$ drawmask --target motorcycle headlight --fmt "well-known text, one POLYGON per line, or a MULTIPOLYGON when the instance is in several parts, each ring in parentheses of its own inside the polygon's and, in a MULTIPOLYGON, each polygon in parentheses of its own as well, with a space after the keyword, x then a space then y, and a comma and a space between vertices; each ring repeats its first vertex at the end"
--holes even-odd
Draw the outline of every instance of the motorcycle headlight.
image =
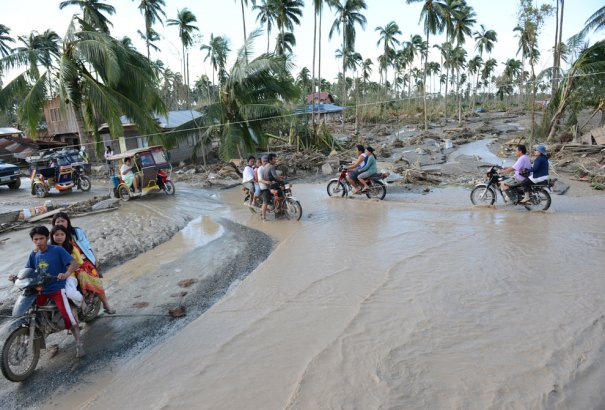
POLYGON ((285 189, 289 189, 290 188, 290 184, 285 184, 284 188, 285 186, 285 189))
POLYGON ((14 171, 15 176, 16 175, 20 175, 21 173, 20 169, 18 169, 14 171))

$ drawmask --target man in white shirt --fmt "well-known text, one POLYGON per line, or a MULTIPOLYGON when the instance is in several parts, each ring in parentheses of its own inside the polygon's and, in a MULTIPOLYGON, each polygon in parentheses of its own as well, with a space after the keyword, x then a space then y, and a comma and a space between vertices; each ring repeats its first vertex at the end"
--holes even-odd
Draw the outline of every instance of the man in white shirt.
POLYGON ((242 183, 244 187, 249 191, 250 201, 250 205, 253 205, 255 197, 254 180, 254 167, 256 159, 254 156, 250 156, 247 161, 247 164, 243 171, 243 176, 242 183))
POLYGON ((268 163, 268 156, 264 155, 261 159, 262 166, 258 168, 257 175, 258 181, 260 188, 260 196, 263 201, 261 209, 261 219, 266 219, 266 213, 268 204, 271 199, 270 188, 271 183, 267 174, 266 167, 268 163))

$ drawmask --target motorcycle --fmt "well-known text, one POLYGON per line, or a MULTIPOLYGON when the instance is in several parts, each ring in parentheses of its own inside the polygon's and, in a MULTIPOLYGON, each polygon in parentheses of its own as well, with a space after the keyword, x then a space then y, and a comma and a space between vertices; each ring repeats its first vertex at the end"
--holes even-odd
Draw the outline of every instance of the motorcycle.
MULTIPOLYGON (((22 382, 32 375, 37 365, 40 355, 40 349, 46 349, 45 338, 49 335, 66 329, 60 312, 52 300, 47 301, 45 305, 38 305, 36 299, 44 284, 57 278, 50 275, 42 275, 34 269, 27 268, 21 270, 15 278, 15 284, 21 292, 13 308, 12 315, 14 319, 6 324, 0 339, 4 341, 0 350, 0 369, 5 378, 14 382, 22 382)), ((89 322, 97 316, 101 306, 101 301, 96 294, 86 293, 84 297, 86 302, 85 311, 70 305, 72 310, 83 322, 89 322)))
MULTIPOLYGON (((346 178, 347 172, 350 172, 342 165, 338 168, 339 174, 338 178, 334 178, 330 180, 327 186, 327 192, 329 196, 333 196, 348 197, 353 188, 346 178)), ((387 185, 385 180, 389 173, 376 173, 367 180, 368 189, 365 193, 368 198, 376 198, 380 200, 384 199, 387 191, 386 187, 387 185)))
POLYGON ((516 205, 522 205, 528 210, 540 210, 545 211, 551 206, 551 197, 549 193, 552 189, 556 181, 556 178, 537 183, 533 183, 528 187, 529 197, 529 201, 521 203, 524 193, 521 186, 511 188, 507 191, 508 201, 499 183, 507 181, 508 177, 500 176, 497 171, 503 168, 497 165, 492 165, 486 173, 487 177, 485 182, 475 186, 471 192, 470 196, 471 202, 475 205, 493 205, 496 200, 498 191, 505 203, 516 205))
POLYGON ((79 189, 84 192, 91 190, 91 183, 89 178, 85 175, 83 166, 77 165, 72 165, 72 180, 75 186, 79 189))
MULTIPOLYGON (((276 216, 283 215, 288 219, 293 220, 300 220, 302 215, 302 207, 300 203, 296 198, 292 196, 291 185, 286 179, 285 181, 272 183, 270 191, 273 197, 273 201, 270 201, 267 207, 267 214, 276 216)), ((249 208, 251 212, 255 214, 260 213, 262 205, 262 198, 255 196, 253 204, 250 204, 250 200, 252 193, 246 188, 244 188, 245 196, 244 202, 249 208)))
POLYGON ((171 195, 175 195, 175 186, 167 172, 159 168, 157 175, 157 184, 161 190, 163 190, 166 194, 171 195))

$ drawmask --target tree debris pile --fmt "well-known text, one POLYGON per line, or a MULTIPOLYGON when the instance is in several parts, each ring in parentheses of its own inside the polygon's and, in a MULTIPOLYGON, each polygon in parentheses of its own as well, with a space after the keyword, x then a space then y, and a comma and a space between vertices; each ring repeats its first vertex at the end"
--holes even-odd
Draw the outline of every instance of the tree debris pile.
POLYGON ((551 159, 556 161, 557 169, 564 172, 571 172, 576 174, 579 180, 589 182, 595 190, 605 190, 605 145, 562 144, 551 147, 553 154, 551 159))
POLYGON ((441 179, 437 176, 441 174, 441 172, 437 170, 422 170, 420 164, 418 161, 413 164, 409 163, 411 162, 402 156, 401 158, 395 161, 393 165, 392 172, 400 175, 402 178, 401 182, 414 184, 427 182, 433 184, 437 184, 441 183, 441 179))

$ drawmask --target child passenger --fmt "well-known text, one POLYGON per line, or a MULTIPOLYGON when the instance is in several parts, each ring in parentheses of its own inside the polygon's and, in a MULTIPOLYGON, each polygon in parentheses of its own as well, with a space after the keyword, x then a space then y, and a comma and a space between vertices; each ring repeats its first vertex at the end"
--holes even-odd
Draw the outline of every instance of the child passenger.
POLYGON ((49 232, 47 228, 43 226, 36 226, 30 232, 30 237, 35 246, 35 251, 31 253, 25 267, 38 270, 41 274, 53 276, 57 279, 45 284, 37 298, 37 303, 41 305, 45 304, 48 299, 52 299, 60 312, 65 324, 65 328, 72 331, 76 341, 76 357, 82 357, 84 354, 83 344, 80 337, 80 333, 77 319, 73 314, 69 305, 65 291, 65 279, 71 275, 77 268, 78 264, 69 253, 59 246, 52 245, 48 245, 49 236, 49 232))
MULTIPOLYGON (((63 225, 54 225, 50 232, 51 240, 51 244, 59 246, 66 250, 73 258, 77 262, 77 266, 80 267, 83 262, 80 252, 72 245, 72 237, 68 230, 63 225)), ((67 297, 73 301, 77 307, 84 308, 83 303, 83 296, 77 288, 78 282, 75 271, 66 279, 65 286, 65 290, 67 297)))

